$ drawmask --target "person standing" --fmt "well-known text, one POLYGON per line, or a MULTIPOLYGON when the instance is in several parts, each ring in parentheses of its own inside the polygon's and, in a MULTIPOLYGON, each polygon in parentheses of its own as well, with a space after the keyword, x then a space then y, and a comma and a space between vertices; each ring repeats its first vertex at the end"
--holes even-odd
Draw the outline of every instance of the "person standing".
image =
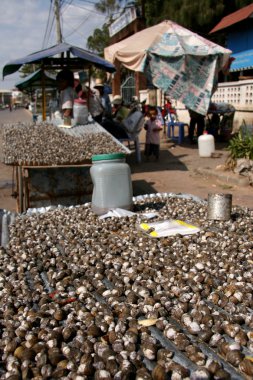
POLYGON ((98 92, 97 98, 100 103, 102 110, 101 114, 93 118, 99 123, 100 123, 106 119, 107 118, 111 118, 112 114, 112 109, 110 100, 109 96, 105 91, 105 87, 101 80, 99 79, 97 79, 94 87, 98 92))
POLYGON ((192 110, 189 110, 190 119, 189 132, 189 139, 191 144, 193 144, 195 143, 194 138, 195 127, 197 126, 197 137, 198 137, 203 134, 205 127, 205 116, 196 112, 192 110))
POLYGON ((59 104, 61 113, 64 120, 64 124, 67 125, 71 125, 71 118, 73 118, 73 111, 75 94, 74 85, 74 77, 73 72, 67 69, 64 69, 57 74, 56 79, 58 83, 58 87, 60 91, 60 95, 59 104))
POLYGON ((158 119, 158 112, 156 107, 150 107, 149 112, 149 118, 145 123, 144 128, 146 131, 145 151, 144 153, 147 158, 148 158, 152 155, 154 155, 157 161, 159 159, 160 149, 160 131, 163 129, 162 126, 161 120, 158 119))

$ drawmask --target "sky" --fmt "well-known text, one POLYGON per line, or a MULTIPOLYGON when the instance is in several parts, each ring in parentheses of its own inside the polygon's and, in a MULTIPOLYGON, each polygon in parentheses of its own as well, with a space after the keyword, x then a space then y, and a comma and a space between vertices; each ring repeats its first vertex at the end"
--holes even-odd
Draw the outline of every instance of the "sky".
MULTIPOLYGON (((0 78, 0 89, 12 89, 20 79, 19 73, 15 73, 7 76, 2 81, 2 72, 3 66, 12 60, 20 58, 37 51, 55 45, 57 41, 55 22, 51 28, 54 13, 53 8, 50 14, 50 8, 51 0, 0 0, 0 69, 1 73, 0 78)), ((97 28, 101 28, 106 20, 105 16, 97 12, 94 8, 93 4, 97 0, 64 0, 61 15, 61 25, 63 41, 85 49, 87 49, 86 43, 87 39, 93 32, 97 28)))

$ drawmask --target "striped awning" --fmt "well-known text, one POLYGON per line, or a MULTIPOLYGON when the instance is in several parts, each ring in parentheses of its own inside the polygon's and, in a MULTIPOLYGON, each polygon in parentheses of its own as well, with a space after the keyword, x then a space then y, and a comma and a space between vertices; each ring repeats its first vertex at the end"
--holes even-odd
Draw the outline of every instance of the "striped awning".
POLYGON ((249 50, 246 50, 238 53, 232 54, 232 56, 234 59, 230 67, 230 72, 241 71, 251 69, 253 69, 253 49, 249 50))

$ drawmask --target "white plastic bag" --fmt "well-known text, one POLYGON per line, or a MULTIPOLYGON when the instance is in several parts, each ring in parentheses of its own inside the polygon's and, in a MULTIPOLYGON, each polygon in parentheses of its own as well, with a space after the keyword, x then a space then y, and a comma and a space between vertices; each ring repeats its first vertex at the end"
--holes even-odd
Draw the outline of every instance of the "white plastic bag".
POLYGON ((138 226, 141 230, 141 231, 153 238, 157 238, 171 236, 178 234, 181 235, 188 235, 196 233, 200 231, 200 229, 199 228, 195 226, 180 220, 164 220, 166 221, 162 221, 153 223, 142 223, 138 226))
POLYGON ((99 219, 103 219, 111 217, 117 217, 119 218, 128 216, 130 217, 136 215, 137 215, 141 218, 151 219, 159 215, 158 214, 157 212, 152 212, 141 214, 137 214, 131 211, 119 208, 114 208, 116 209, 111 209, 105 214, 100 216, 99 219))
POLYGON ((104 109, 103 108, 101 103, 98 98, 95 94, 93 94, 89 96, 89 110, 92 116, 95 117, 102 114, 104 109))

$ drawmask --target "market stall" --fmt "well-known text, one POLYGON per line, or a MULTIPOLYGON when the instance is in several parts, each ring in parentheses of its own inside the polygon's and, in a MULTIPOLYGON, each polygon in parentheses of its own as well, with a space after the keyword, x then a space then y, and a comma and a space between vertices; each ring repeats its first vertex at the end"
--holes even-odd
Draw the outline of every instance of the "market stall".
POLYGON ((24 124, 9 125, 4 128, 3 139, 3 162, 8 165, 12 165, 15 172, 17 201, 17 211, 21 212, 25 211, 29 208, 61 204, 67 206, 85 203, 91 199, 92 189, 92 183, 89 172, 91 164, 91 158, 93 154, 98 154, 118 152, 122 152, 129 154, 130 150, 122 144, 98 124, 93 121, 86 125, 69 128, 63 128, 55 126, 50 123, 24 124))
POLYGON ((115 66, 94 53, 91 52, 64 42, 50 47, 46 49, 30 54, 27 56, 8 62, 3 68, 3 78, 19 70, 23 65, 30 64, 40 64, 42 73, 41 78, 41 86, 43 94, 42 98, 43 110, 43 120, 46 121, 46 109, 45 92, 46 76, 42 74, 46 70, 61 70, 64 68, 71 70, 83 71, 85 69, 89 71, 89 76, 88 81, 90 81, 90 73, 92 66, 112 74, 115 70, 115 66))
MULTIPOLYGON (((86 125, 76 126, 68 130, 55 125, 41 122, 27 126, 20 124, 6 128, 4 140, 4 163, 13 165, 16 174, 17 198, 17 208, 20 213, 30 208, 54 204, 75 205, 84 202, 91 197, 92 185, 89 173, 92 154, 111 153, 121 151, 130 152, 125 146, 115 139, 98 124, 91 120, 86 125)), ((3 67, 3 77, 19 70, 23 65, 32 64, 40 64, 40 69, 18 85, 23 89, 31 86, 42 89, 42 120, 46 121, 46 106, 45 89, 49 82, 55 86, 55 80, 47 71, 57 71, 66 68, 73 71, 88 72, 88 81, 90 81, 90 70, 95 67, 112 74, 115 70, 115 66, 94 53, 66 43, 61 43, 46 49, 36 52, 10 62, 3 67)))

